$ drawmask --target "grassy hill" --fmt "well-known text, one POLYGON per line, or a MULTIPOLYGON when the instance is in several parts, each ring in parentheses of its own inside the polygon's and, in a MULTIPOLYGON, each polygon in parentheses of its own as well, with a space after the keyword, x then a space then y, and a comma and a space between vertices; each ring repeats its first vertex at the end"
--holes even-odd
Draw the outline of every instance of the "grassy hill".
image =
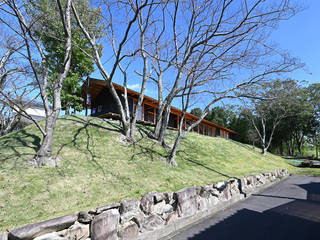
MULTIPOLYGON (((240 177, 285 168, 291 171, 295 171, 294 167, 290 165, 282 158, 269 154, 265 157, 261 156, 258 149, 254 149, 250 146, 219 138, 214 138, 190 133, 183 141, 177 155, 178 168, 173 168, 165 164, 164 160, 168 153, 155 142, 144 136, 150 127, 138 126, 137 143, 133 145, 122 142, 118 123, 114 121, 103 120, 89 117, 74 116, 70 117, 62 117, 58 120, 55 135, 53 154, 59 158, 61 166, 57 168, 44 167, 39 169, 30 167, 26 164, 39 147, 41 136, 36 128, 31 125, 22 130, 0 137, 0 230, 11 229, 25 224, 93 208, 126 198, 139 198, 141 194, 155 190, 160 191, 177 190, 187 186, 191 186, 224 180, 234 177, 240 177)), ((175 131, 169 131, 167 142, 172 142, 175 131)))

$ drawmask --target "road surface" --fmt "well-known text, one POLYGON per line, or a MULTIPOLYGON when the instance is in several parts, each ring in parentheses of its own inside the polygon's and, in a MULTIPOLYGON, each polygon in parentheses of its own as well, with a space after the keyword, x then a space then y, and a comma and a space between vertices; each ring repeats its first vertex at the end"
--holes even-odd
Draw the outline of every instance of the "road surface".
POLYGON ((196 224, 184 230, 179 232, 174 236, 168 239, 180 240, 184 239, 229 240, 238 240, 242 239, 251 240, 260 240, 264 239, 273 240, 314 240, 312 239, 320 240, 320 177, 302 176, 295 176, 290 177, 278 184, 258 194, 253 195, 244 201, 240 202, 225 210, 218 213, 211 218, 196 224))

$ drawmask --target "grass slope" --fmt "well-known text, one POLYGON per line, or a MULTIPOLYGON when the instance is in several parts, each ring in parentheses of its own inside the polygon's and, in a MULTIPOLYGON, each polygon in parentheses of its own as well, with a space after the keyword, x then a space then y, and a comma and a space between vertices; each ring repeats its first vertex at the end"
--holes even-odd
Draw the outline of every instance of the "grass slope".
MULTIPOLYGON (((87 117, 74 116, 60 118, 57 123, 53 148, 53 153, 61 160, 61 166, 57 168, 44 167, 39 169, 28 167, 25 163, 38 150, 41 138, 38 130, 32 125, 22 130, 0 137, 0 230, 11 229, 26 224, 88 209, 127 198, 139 198, 141 194, 155 190, 160 191, 177 190, 187 186, 191 186, 224 180, 234 177, 238 177, 285 168, 292 171, 294 167, 289 165, 282 158, 272 155, 262 157, 258 151, 247 145, 219 138, 214 138, 191 133, 183 140, 177 156, 178 168, 169 167, 163 162, 168 153, 155 142, 145 137, 148 127, 138 125, 137 143, 132 145, 121 142, 119 127, 115 122, 87 117)), ((166 141, 172 143, 175 131, 170 131, 166 141)))

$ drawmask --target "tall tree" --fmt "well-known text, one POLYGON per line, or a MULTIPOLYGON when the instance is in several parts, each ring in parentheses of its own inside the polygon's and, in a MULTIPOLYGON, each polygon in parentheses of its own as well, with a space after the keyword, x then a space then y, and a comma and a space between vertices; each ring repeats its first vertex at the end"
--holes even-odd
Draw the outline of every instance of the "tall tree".
POLYGON ((147 80, 149 79, 149 58, 146 51, 146 33, 156 21, 154 17, 158 16, 154 12, 161 2, 157 2, 153 0, 139 1, 134 1, 126 0, 124 1, 104 1, 101 5, 106 28, 104 29, 111 48, 111 54, 110 58, 111 66, 110 70, 105 68, 101 61, 101 57, 99 53, 99 48, 96 41, 97 37, 97 33, 93 32, 85 23, 83 18, 79 13, 79 8, 74 3, 72 6, 73 12, 79 26, 89 42, 93 52, 93 57, 96 65, 100 73, 108 85, 111 94, 115 101, 116 106, 120 115, 120 119, 122 126, 122 131, 127 141, 134 142, 134 131, 137 118, 141 108, 145 92, 147 80), (127 89, 129 78, 128 78, 130 66, 135 59, 138 62, 137 67, 134 71, 140 78, 141 87, 139 96, 131 117, 128 100, 127 89), (119 96, 112 83, 113 83, 117 71, 121 72, 123 77, 124 94, 119 96))
POLYGON ((46 117, 44 128, 34 120, 34 122, 41 132, 43 136, 39 149, 32 160, 35 166, 40 166, 56 160, 52 158, 52 144, 56 123, 61 107, 61 92, 64 80, 67 76, 70 67, 71 61, 72 44, 71 39, 71 0, 67 0, 64 4, 59 0, 54 4, 54 8, 58 10, 59 15, 58 18, 63 27, 63 37, 64 47, 61 53, 64 57, 56 79, 53 83, 49 79, 50 71, 48 68, 48 61, 45 52, 45 48, 42 42, 42 38, 45 34, 44 30, 39 34, 35 34, 35 28, 38 22, 43 22, 43 18, 49 21, 53 21, 50 14, 39 15, 35 19, 29 11, 32 2, 26 1, 19 1, 11 0, 5 2, 0 9, 1 12, 0 17, 5 26, 7 31, 15 35, 18 41, 23 43, 23 47, 17 53, 24 58, 30 69, 33 78, 35 79, 45 111, 46 117), (51 85, 52 87, 52 106, 50 106, 48 93, 51 85))
POLYGON ((203 79, 204 75, 194 84, 191 95, 195 95, 194 91, 203 93, 207 92, 207 99, 219 97, 229 89, 245 80, 239 78, 239 69, 247 69, 246 73, 253 73, 246 78, 254 81, 262 78, 272 72, 288 71, 293 62, 284 54, 278 52, 273 47, 266 44, 266 36, 269 29, 274 27, 279 20, 290 17, 294 14, 294 10, 288 1, 261 1, 177 1, 169 2, 163 10, 161 24, 158 28, 164 33, 155 37, 151 43, 152 48, 150 56, 155 56, 154 73, 153 79, 158 84, 158 99, 159 105, 154 132, 154 137, 162 144, 170 115, 170 106, 175 98, 187 93, 185 89, 185 81, 190 81, 188 74, 198 65, 197 71, 205 71, 208 79, 203 79), (275 64, 263 62, 263 54, 265 59, 270 55, 273 59, 282 58, 275 64), (260 70, 265 66, 264 73, 260 70), (256 79, 252 76, 256 73, 256 79))
POLYGON ((233 107, 227 106, 223 107, 219 106, 216 106, 210 110, 205 118, 207 120, 220 125, 222 126, 229 127, 229 125, 234 117, 235 117, 234 109, 231 108, 233 107))
POLYGON ((246 113, 252 124, 252 125, 259 137, 260 143, 262 150, 262 154, 266 155, 267 151, 271 144, 276 130, 281 122, 286 118, 298 115, 293 106, 299 105, 299 99, 295 97, 300 94, 300 89, 295 80, 289 80, 283 81, 277 80, 272 82, 262 84, 258 87, 251 88, 246 90, 252 97, 246 105, 246 113))
POLYGON ((196 116, 200 117, 202 115, 202 111, 201 108, 195 108, 191 110, 190 113, 196 116))
POLYGON ((319 158, 320 140, 320 83, 316 83, 311 85, 308 87, 308 98, 310 102, 313 107, 313 115, 314 117, 311 126, 310 125, 311 130, 308 136, 309 143, 310 143, 315 147, 316 155, 317 160, 319 158))
MULTIPOLYGON (((71 15, 72 46, 72 57, 69 71, 62 88, 61 95, 61 101, 62 109, 65 110, 66 115, 69 115, 72 107, 76 111, 80 111, 83 109, 82 104, 83 100, 81 96, 81 86, 84 80, 82 79, 94 71, 94 62, 92 58, 91 49, 88 41, 76 23, 76 20, 71 15)), ((49 71, 49 75, 50 83, 55 83, 61 69, 64 58, 63 51, 64 47, 63 36, 64 36, 63 25, 59 19, 59 11, 55 6, 55 2, 48 0, 38 0, 36 1, 32 1, 32 7, 30 7, 30 11, 34 18, 38 18, 38 16, 50 16, 50 19, 43 18, 42 21, 36 21, 35 33, 41 35, 42 42, 44 49, 49 71)), ((98 8, 90 8, 87 0, 74 0, 73 4, 77 5, 81 11, 79 14, 83 17, 83 20, 87 27, 98 33, 102 29, 99 25, 101 15, 98 8)), ((52 95, 53 85, 51 84, 50 96, 52 95)), ((96 34, 98 39, 102 35, 96 34)), ((101 44, 97 46, 101 48, 101 44)))

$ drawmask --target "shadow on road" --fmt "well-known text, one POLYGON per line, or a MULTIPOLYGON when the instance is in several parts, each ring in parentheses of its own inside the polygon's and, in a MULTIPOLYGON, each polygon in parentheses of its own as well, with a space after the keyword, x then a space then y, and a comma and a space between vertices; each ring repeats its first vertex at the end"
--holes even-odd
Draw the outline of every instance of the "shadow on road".
MULTIPOLYGON (((231 216, 221 221, 214 225, 210 226, 188 239, 216 239, 223 240, 236 239, 259 240, 263 239, 282 240, 302 240, 320 239, 320 183, 311 183, 307 184, 296 185, 307 191, 307 200, 291 198, 289 198, 291 201, 287 203, 267 210, 263 212, 259 212, 251 210, 245 208, 238 211, 231 216)), ((258 195, 259 197, 268 198, 276 198, 279 196, 263 195, 258 195)), ((285 197, 279 197, 280 198, 287 198, 285 197)))

